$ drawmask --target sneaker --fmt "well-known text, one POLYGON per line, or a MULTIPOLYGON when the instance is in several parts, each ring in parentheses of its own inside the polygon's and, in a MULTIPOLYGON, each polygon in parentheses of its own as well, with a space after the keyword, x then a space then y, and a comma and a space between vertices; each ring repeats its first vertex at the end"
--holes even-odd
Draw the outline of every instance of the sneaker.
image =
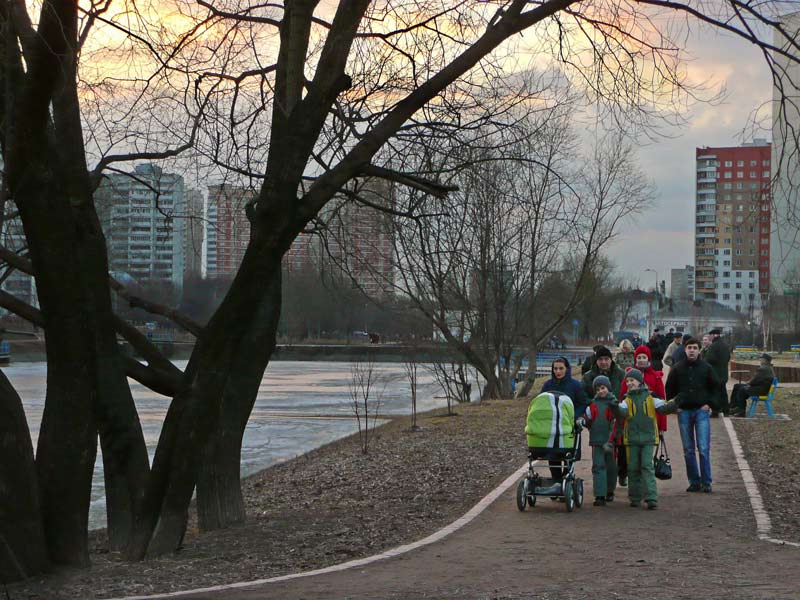
POLYGON ((647 506, 647 510, 653 510, 657 509, 657 502, 653 501, 648 501, 646 502, 647 506))
POLYGON ((594 506, 605 506, 606 502, 604 497, 603 496, 600 496, 596 497, 593 503, 594 506))
POLYGON ((636 501, 630 501, 629 506, 634 508, 638 508, 640 505, 640 503, 636 501))
POLYGON ((693 483, 689 485, 689 486, 686 490, 686 492, 700 492, 701 490, 701 485, 698 483, 693 483))
POLYGON ((614 500, 614 494, 609 494, 605 497, 605 501, 608 503, 609 502, 613 502, 614 500))
POLYGON ((712 488, 711 484, 703 484, 701 487, 702 492, 705 493, 712 493, 712 488))
POLYGON ((627 476, 620 476, 619 479, 619 485, 622 487, 626 487, 627 485, 627 476))

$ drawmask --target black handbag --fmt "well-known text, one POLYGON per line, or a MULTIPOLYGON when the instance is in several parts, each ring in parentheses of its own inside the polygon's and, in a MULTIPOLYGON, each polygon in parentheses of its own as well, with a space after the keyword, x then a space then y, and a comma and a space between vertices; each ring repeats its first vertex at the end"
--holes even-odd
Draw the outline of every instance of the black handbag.
POLYGON ((653 459, 654 461, 654 467, 655 477, 662 480, 668 480, 672 478, 672 469, 665 441, 663 435, 660 435, 660 440, 653 459))

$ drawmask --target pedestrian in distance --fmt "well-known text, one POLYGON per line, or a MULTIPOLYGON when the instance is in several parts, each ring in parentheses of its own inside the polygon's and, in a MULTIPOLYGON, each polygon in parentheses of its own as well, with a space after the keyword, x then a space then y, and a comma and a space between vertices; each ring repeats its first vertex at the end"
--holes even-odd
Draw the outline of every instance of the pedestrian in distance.
POLYGON ((673 355, 682 342, 682 334, 679 332, 673 334, 673 338, 671 342, 665 351, 663 357, 662 364, 671 367, 674 363, 673 359, 673 355))
POLYGON ((618 412, 619 401, 611 391, 611 382, 605 375, 599 375, 593 380, 594 397, 585 411, 585 423, 590 430, 589 443, 592 450, 592 467, 594 499, 594 506, 605 506, 607 502, 613 502, 617 478, 617 469, 614 458, 613 430, 618 412))
POLYGON ((711 342, 711 336, 707 334, 702 335, 701 352, 701 357, 706 359, 707 355, 711 342))
POLYGON ((618 352, 615 357, 615 361, 618 367, 624 371, 626 369, 634 366, 634 346, 630 339, 623 339, 620 343, 618 352))
POLYGON ((657 371, 661 371, 663 367, 662 364, 662 359, 666 350, 662 345, 662 336, 660 336, 657 328, 651 336, 646 345, 651 349, 651 361, 653 366, 657 371))
POLYGON ((628 473, 629 483, 628 487, 629 503, 631 507, 639 507, 643 499, 650 511, 658 507, 658 498, 653 459, 654 451, 659 439, 658 427, 656 418, 657 414, 665 414, 675 410, 676 402, 666 403, 663 399, 655 398, 644 383, 644 374, 637 369, 629 369, 626 373, 627 393, 619 404, 619 418, 624 425, 623 436, 628 456, 628 473))
POLYGON ((712 478, 710 456, 710 415, 718 400, 719 379, 710 364, 700 357, 700 342, 692 337, 685 345, 686 358, 678 363, 670 370, 665 387, 667 397, 676 400, 678 411, 678 419, 689 485, 687 492, 702 492, 710 493, 712 489, 712 478))
POLYGON ((721 337, 722 331, 720 328, 715 328, 708 332, 711 339, 711 343, 704 359, 712 366, 720 382, 717 389, 717 394, 718 398, 711 416, 716 417, 719 413, 728 414, 729 410, 729 406, 727 390, 728 372, 729 364, 731 355, 729 347, 721 337))

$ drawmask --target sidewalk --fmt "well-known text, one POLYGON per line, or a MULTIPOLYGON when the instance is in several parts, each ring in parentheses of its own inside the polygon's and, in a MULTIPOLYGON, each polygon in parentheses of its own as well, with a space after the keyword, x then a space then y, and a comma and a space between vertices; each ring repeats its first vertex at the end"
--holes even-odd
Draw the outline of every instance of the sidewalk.
POLYGON ((659 483, 660 505, 656 512, 628 507, 626 489, 617 490, 617 501, 606 507, 592 507, 590 461, 581 461, 579 471, 586 482, 586 504, 569 515, 563 504, 540 499, 535 508, 519 513, 515 507, 513 486, 469 525, 438 542, 396 558, 380 561, 364 567, 243 589, 199 593, 181 598, 240 600, 350 598, 378 600, 423 599, 597 599, 601 598, 630 599, 797 599, 800 588, 800 549, 757 541, 755 522, 722 419, 712 420, 712 467, 715 479, 713 494, 689 494, 675 416, 670 417, 667 441, 673 463, 674 479, 659 483))

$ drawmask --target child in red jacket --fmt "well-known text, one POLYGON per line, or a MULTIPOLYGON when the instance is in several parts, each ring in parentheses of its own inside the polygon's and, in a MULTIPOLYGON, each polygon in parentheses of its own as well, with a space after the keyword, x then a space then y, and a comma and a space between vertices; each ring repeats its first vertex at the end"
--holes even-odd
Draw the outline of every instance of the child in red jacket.
MULTIPOLYGON (((644 383, 648 388, 654 398, 666 400, 666 395, 663 380, 663 372, 655 370, 651 364, 651 353, 650 348, 644 345, 639 345, 634 352, 635 368, 642 372, 644 376, 644 383)), ((659 434, 663 434, 667 429, 667 417, 663 414, 657 414, 657 423, 659 434)), ((623 380, 619 397, 624 398, 627 392, 627 381, 623 380)))

